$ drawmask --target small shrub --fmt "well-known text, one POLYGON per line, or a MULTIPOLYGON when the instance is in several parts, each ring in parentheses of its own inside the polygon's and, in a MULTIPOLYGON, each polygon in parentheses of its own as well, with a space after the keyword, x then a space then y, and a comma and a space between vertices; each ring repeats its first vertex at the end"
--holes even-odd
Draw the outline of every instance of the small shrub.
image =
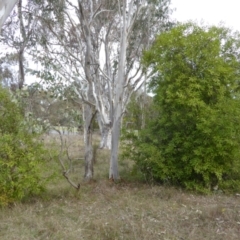
POLYGON ((7 205, 12 202, 20 200, 33 194, 39 194, 44 188, 44 181, 41 176, 42 169, 44 166, 44 149, 42 144, 37 139, 37 135, 30 134, 24 123, 24 118, 20 107, 12 101, 10 94, 4 89, 0 88, 0 205, 7 205))

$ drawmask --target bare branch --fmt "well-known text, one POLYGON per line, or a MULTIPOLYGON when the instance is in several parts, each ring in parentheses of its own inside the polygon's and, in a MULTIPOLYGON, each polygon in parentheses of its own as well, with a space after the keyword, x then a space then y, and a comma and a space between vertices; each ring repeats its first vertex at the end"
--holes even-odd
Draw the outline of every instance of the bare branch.
POLYGON ((141 67, 140 65, 137 69, 137 70, 134 75, 127 80, 127 82, 124 87, 125 88, 128 86, 132 79, 134 79, 137 75, 141 69, 141 67))
POLYGON ((61 132, 57 129, 55 128, 51 128, 55 131, 58 132, 60 139, 61 143, 61 147, 60 152, 58 156, 59 161, 62 167, 63 172, 62 173, 63 175, 72 186, 79 191, 80 189, 80 183, 77 184, 72 181, 69 177, 68 174, 70 170, 71 169, 66 170, 65 166, 61 157, 63 156, 63 140, 61 132))
POLYGON ((80 90, 80 92, 76 90, 78 89, 74 88, 74 91, 79 97, 83 102, 93 107, 95 107, 95 104, 91 102, 84 97, 82 92, 80 90))
POLYGON ((76 189, 79 191, 80 189, 80 183, 76 184, 72 181, 71 180, 68 176, 68 172, 70 171, 65 171, 64 170, 63 175, 70 184, 71 185, 76 189))

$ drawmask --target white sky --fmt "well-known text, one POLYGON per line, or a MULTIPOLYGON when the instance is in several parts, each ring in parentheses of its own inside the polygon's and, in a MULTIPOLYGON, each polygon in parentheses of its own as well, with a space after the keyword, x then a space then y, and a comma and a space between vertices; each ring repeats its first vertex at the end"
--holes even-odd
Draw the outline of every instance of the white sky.
POLYGON ((195 20, 199 23, 204 22, 204 24, 217 25, 221 22, 223 22, 224 26, 232 28, 240 31, 240 0, 182 0, 171 0, 173 8, 176 8, 172 16, 172 18, 177 20, 183 22, 190 20, 195 20))

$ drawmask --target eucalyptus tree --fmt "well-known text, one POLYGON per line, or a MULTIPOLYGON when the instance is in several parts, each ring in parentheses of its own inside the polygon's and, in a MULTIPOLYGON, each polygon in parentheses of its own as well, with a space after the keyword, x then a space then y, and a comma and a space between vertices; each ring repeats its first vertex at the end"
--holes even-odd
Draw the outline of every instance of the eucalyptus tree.
POLYGON ((34 37, 34 29, 36 24, 36 20, 33 15, 34 9, 32 2, 28 1, 23 4, 23 0, 19 0, 17 4, 16 3, 16 8, 6 21, 4 26, 2 30, 1 38, 1 42, 3 46, 7 46, 11 48, 5 48, 5 52, 2 52, 1 55, 4 60, 5 64, 9 63, 9 59, 15 60, 15 64, 13 61, 9 65, 15 65, 15 70, 17 67, 18 71, 17 76, 14 82, 14 88, 22 88, 25 81, 25 70, 26 66, 24 66, 26 63, 25 55, 26 51, 34 45, 36 40, 34 37))
MULTIPOLYGON (((151 34, 165 25, 165 21, 169 12, 168 5, 169 1, 121 1, 111 2, 111 8, 106 5, 106 7, 98 10, 97 7, 89 22, 90 28, 87 23, 83 26, 91 33, 91 22, 95 21, 96 29, 100 29, 98 21, 106 21, 100 32, 100 38, 97 43, 102 47, 104 54, 104 60, 100 59, 100 61, 92 56, 89 58, 99 65, 99 77, 105 81, 100 86, 98 77, 93 84, 94 91, 93 91, 98 111, 100 114, 102 124, 106 133, 103 139, 108 139, 106 135, 111 137, 111 154, 109 174, 109 178, 115 180, 119 178, 118 167, 118 149, 121 125, 122 117, 129 99, 131 93, 141 86, 143 73, 139 60, 143 49, 151 42, 151 34), (99 15, 99 20, 95 17, 99 15), (102 60, 104 64, 100 64, 102 60)), ((102 144, 109 146, 109 141, 106 141, 102 144)), ((91 53, 91 48, 89 45, 89 53, 91 53)), ((110 4, 107 0, 105 4, 110 4)), ((101 51, 99 55, 101 59, 101 51)), ((94 43, 92 39, 93 47, 94 43)))
POLYGON ((70 80, 74 82, 74 90, 78 97, 83 103, 84 132, 85 142, 85 160, 86 164, 85 173, 85 179, 91 179, 93 175, 93 163, 91 123, 97 114, 102 136, 101 148, 111 148, 111 157, 110 162, 109 177, 114 180, 119 179, 118 166, 118 149, 122 117, 131 93, 139 88, 143 82, 143 71, 140 63, 141 53, 154 38, 155 33, 161 31, 168 26, 169 4, 170 0, 154 0, 132 1, 128 0, 120 1, 101 0, 81 1, 72 1, 66 0, 64 7, 61 12, 62 14, 61 22, 57 19, 41 20, 43 27, 40 31, 48 38, 44 47, 44 51, 35 51, 35 57, 44 63, 47 68, 52 67, 56 73, 55 75, 61 82, 70 80))

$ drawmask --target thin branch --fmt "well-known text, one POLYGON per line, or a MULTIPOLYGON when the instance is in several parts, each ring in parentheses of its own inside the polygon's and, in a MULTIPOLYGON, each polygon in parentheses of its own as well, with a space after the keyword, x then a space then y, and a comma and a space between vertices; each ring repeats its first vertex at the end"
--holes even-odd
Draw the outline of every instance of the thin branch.
POLYGON ((103 12, 113 12, 113 10, 103 10, 99 11, 99 12, 95 14, 94 18, 91 19, 89 25, 90 26, 91 26, 93 19, 98 15, 103 12))
MULTIPOLYGON (((91 24, 93 20, 100 13, 98 12, 101 7, 103 5, 101 4, 97 8, 92 16, 90 21, 90 24, 89 25, 91 25, 91 24)), ((101 11, 100 12, 101 12, 101 11)))
POLYGON ((128 34, 127 32, 128 38, 131 32, 136 19, 138 15, 144 6, 144 4, 147 2, 144 0, 142 4, 141 2, 141 5, 137 7, 137 10, 132 18, 130 22, 130 25, 128 27, 128 34))
POLYGON ((71 185, 76 189, 79 191, 80 189, 80 183, 77 184, 72 181, 69 177, 68 174, 70 170, 69 168, 67 171, 61 158, 61 157, 63 154, 63 140, 61 132, 57 129, 55 128, 51 128, 55 131, 58 132, 60 138, 61 144, 61 148, 60 152, 58 156, 59 161, 62 167, 63 172, 62 173, 63 175, 70 184, 71 185))
POLYGON ((124 87, 125 89, 127 87, 133 78, 135 78, 141 69, 141 67, 140 65, 134 75, 127 80, 127 82, 124 87))
POLYGON ((108 81, 112 81, 112 79, 108 76, 107 75, 104 71, 101 70, 100 66, 98 66, 98 68, 99 70, 108 81))
POLYGON ((95 104, 87 100, 86 99, 83 95, 82 92, 78 92, 76 88, 74 88, 74 91, 79 97, 83 102, 93 107, 95 107, 95 104))

